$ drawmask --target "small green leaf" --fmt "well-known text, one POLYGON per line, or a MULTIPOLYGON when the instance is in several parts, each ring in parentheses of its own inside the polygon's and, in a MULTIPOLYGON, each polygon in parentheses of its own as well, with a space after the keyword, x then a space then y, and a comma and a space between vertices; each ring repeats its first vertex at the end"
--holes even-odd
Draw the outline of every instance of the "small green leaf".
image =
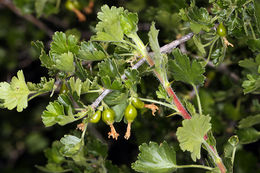
POLYGON ((101 8, 101 12, 99 12, 97 17, 100 21, 99 22, 96 26, 96 32, 97 30, 96 36, 92 37, 92 40, 102 41, 113 42, 125 42, 124 39, 124 34, 128 36, 129 36, 136 33, 137 29, 138 18, 136 13, 132 13, 125 10, 121 7, 117 8, 118 7, 112 6, 110 9, 108 5, 103 5, 101 8))
POLYGON ((260 55, 257 55, 255 59, 255 60, 251 58, 250 59, 246 59, 239 61, 239 65, 245 68, 246 70, 245 69, 247 80, 244 80, 242 86, 245 89, 243 90, 245 94, 250 93, 260 93, 260 55))
MULTIPOLYGON (((206 8, 199 8, 193 4, 190 5, 192 6, 188 8, 185 13, 185 18, 190 21, 190 26, 193 32, 198 33, 202 30, 209 32, 211 28, 212 27, 213 27, 212 17, 209 14, 206 8)), ((183 13, 182 16, 184 15, 183 13)))
POLYGON ((71 135, 64 135, 64 137, 60 139, 60 142, 64 145, 60 148, 60 152, 61 152, 63 156, 70 157, 71 157, 79 152, 82 142, 81 144, 81 139, 75 136, 71 135))
POLYGON ((149 43, 152 49, 155 54, 160 54, 160 48, 158 40, 159 29, 158 31, 155 27, 155 23, 153 22, 150 28, 150 30, 148 34, 149 38, 149 43))
POLYGON ((40 93, 41 92, 49 92, 53 90, 54 86, 54 84, 55 80, 51 78, 50 80, 49 78, 49 82, 45 77, 42 77, 40 83, 36 84, 29 82, 27 82, 27 85, 30 91, 35 91, 40 93))
POLYGON ((191 116, 193 116, 197 115, 197 113, 195 107, 192 103, 187 100, 185 100, 185 104, 187 109, 191 116))
POLYGON ((103 41, 107 41, 112 42, 110 41, 122 42, 123 40, 124 34, 120 24, 120 16, 123 12, 124 10, 122 7, 118 8, 114 6, 113 5, 110 9, 108 5, 103 5, 101 8, 101 13, 100 11, 97 15, 97 18, 100 20, 98 24, 96 26, 96 32, 97 30, 96 36, 92 37, 93 40, 103 41))
POLYGON ((124 74, 126 75, 125 86, 126 84, 127 88, 133 88, 136 84, 140 83, 141 79, 139 75, 139 73, 136 69, 132 69, 128 68, 129 69, 126 69, 124 74))
POLYGON ((101 77, 101 79, 103 86, 107 89, 117 90, 121 90, 123 88, 123 84, 122 83, 121 78, 117 78, 113 81, 112 82, 108 75, 101 77))
POLYGON ((57 123, 62 126, 75 121, 84 116, 89 112, 83 111, 78 113, 74 115, 73 115, 71 106, 67 107, 66 113, 64 107, 65 106, 67 105, 65 103, 64 105, 56 101, 53 102, 50 102, 48 106, 45 108, 48 109, 44 111, 41 116, 42 118, 42 120, 45 126, 48 127, 53 125, 57 123), (67 113, 68 115, 65 114, 67 113))
POLYGON ((239 126, 237 127, 242 128, 246 128, 251 127, 257 124, 260 124, 260 114, 256 114, 258 115, 250 116, 249 116, 243 119, 239 122, 239 126))
POLYGON ((202 55, 202 56, 206 55, 206 52, 202 43, 201 44, 201 40, 196 36, 198 35, 194 35, 193 38, 193 40, 198 49, 202 55))
POLYGON ((48 127, 53 125, 56 124, 57 120, 55 119, 59 116, 64 116, 65 112, 64 111, 64 107, 56 101, 54 102, 50 102, 48 106, 45 108, 48 109, 44 111, 42 115, 42 120, 45 126, 48 127))
POLYGON ((120 15, 120 24, 123 31, 125 35, 129 35, 129 34, 137 32, 138 28, 137 29, 138 18, 137 13, 134 13, 128 12, 126 9, 123 14, 120 15))
POLYGON ((76 37, 73 35, 66 36, 66 34, 62 32, 55 32, 52 38, 53 40, 51 44, 51 54, 55 54, 62 55, 62 54, 70 52, 76 54, 78 53, 79 47, 77 44, 78 41, 76 37))
POLYGON ((103 61, 98 64, 99 70, 98 75, 101 77, 106 76, 106 75, 112 78, 113 80, 116 77, 120 77, 120 76, 117 64, 116 65, 116 60, 112 59, 107 59, 103 61))
POLYGON ((106 54, 104 50, 98 43, 92 42, 86 42, 84 40, 81 44, 79 52, 78 58, 83 60, 98 61, 102 60, 106 58, 106 54))
POLYGON ((203 27, 204 26, 196 23, 191 22, 190 25, 190 27, 193 33, 194 32, 196 34, 198 34, 202 29, 203 27))
POLYGON ((180 146, 183 151, 187 151, 186 150, 191 152, 191 156, 193 161, 196 161, 196 159, 200 159, 201 155, 200 156, 201 146, 204 141, 204 135, 211 129, 211 125, 210 120, 212 119, 208 116, 200 115, 195 115, 197 116, 193 116, 190 120, 186 119, 182 121, 182 123, 183 127, 180 127, 178 128, 176 133, 178 141, 180 142, 180 146))
POLYGON ((55 67, 55 63, 52 58, 49 58, 51 57, 47 55, 43 48, 42 47, 40 56, 39 58, 41 62, 43 67, 45 67, 49 69, 54 69, 55 67))
POLYGON ((39 55, 41 52, 43 48, 44 50, 44 45, 42 41, 36 40, 38 41, 31 41, 31 44, 34 49, 35 47, 35 49, 39 55))
POLYGON ((110 106, 116 105, 126 101, 128 97, 128 94, 127 93, 115 90, 115 91, 112 92, 107 95, 104 99, 105 103, 109 105, 110 106))
POLYGON ((30 91, 27 86, 25 80, 22 69, 17 72, 17 77, 13 76, 11 81, 10 84, 6 82, 1 82, 0 85, 0 99, 4 100, 3 101, 3 106, 8 109, 11 110, 17 107, 17 111, 20 112, 28 106, 28 97, 30 93, 30 91))
POLYGON ((212 59, 213 64, 216 65, 217 65, 223 61, 225 56, 226 48, 227 47, 220 45, 221 46, 217 46, 219 45, 217 41, 217 45, 215 49, 214 47, 210 58, 211 59, 212 59))
POLYGON ((252 74, 248 74, 247 76, 247 80, 243 81, 242 87, 244 88, 243 90, 244 94, 253 93, 259 93, 260 91, 260 75, 256 74, 250 75, 252 74))
POLYGON ((155 25, 156 24, 152 23, 150 30, 148 34, 149 38, 149 42, 152 49, 154 53, 153 60, 154 58, 155 69, 161 76, 163 81, 167 81, 167 72, 166 74, 168 59, 166 55, 161 54, 160 49, 159 43, 158 40, 158 36, 159 30, 156 30, 155 25))
POLYGON ((158 91, 157 89, 156 94, 159 99, 163 99, 170 103, 172 102, 172 98, 169 98, 168 94, 167 93, 164 88, 160 85, 159 84, 158 91))
POLYGON ((173 148, 169 146, 166 142, 163 142, 160 146, 156 143, 154 142, 150 142, 149 145, 145 144, 145 143, 140 146, 139 147, 140 152, 138 156, 138 160, 134 163, 133 163, 131 167, 136 171, 138 172, 157 173, 169 173, 174 172, 177 170, 176 159, 176 154, 173 148))
POLYGON ((84 94, 88 92, 90 88, 97 87, 93 85, 95 85, 95 81, 91 83, 92 82, 88 79, 86 79, 82 84, 81 90, 81 94, 84 94))
POLYGON ((73 94, 73 91, 74 93, 75 91, 80 98, 82 85, 83 84, 81 80, 78 78, 77 77, 76 81, 74 77, 71 77, 68 83, 70 88, 73 94))
POLYGON ((181 53, 179 49, 175 49, 174 48, 173 53, 175 59, 169 61, 169 66, 168 68, 170 72, 172 72, 173 75, 175 80, 184 82, 190 84, 198 85, 202 85, 204 83, 205 77, 203 74, 205 72, 205 68, 202 67, 200 63, 196 60, 190 61, 189 57, 181 53))
POLYGON ((255 142, 259 140, 260 138, 260 132, 255 129, 251 127, 249 128, 247 128, 239 129, 236 133, 238 136, 240 140, 240 143, 243 144, 247 144, 255 142))
POLYGON ((199 8, 196 6, 193 6, 189 7, 188 11, 187 16, 190 20, 199 24, 206 25, 210 25, 208 26, 212 25, 211 19, 212 19, 211 15, 209 15, 208 10, 205 8, 199 8))
POLYGON ((70 52, 66 52, 68 53, 64 53, 60 55, 55 56, 55 61, 57 69, 62 70, 60 71, 70 72, 74 72, 75 70, 74 61, 74 57, 72 53, 70 52))

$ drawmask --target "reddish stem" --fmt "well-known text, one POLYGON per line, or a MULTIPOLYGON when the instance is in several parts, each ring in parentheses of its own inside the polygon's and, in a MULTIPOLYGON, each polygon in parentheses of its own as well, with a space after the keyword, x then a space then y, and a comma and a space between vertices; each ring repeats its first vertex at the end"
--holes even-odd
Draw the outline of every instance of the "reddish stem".
POLYGON ((191 117, 185 108, 182 104, 173 90, 170 86, 165 88, 167 92, 170 97, 173 97, 173 101, 177 108, 180 113, 184 119, 191 119, 191 117))
MULTIPOLYGON (((171 87, 172 86, 164 86, 165 82, 160 74, 155 70, 153 70, 154 73, 159 80, 160 82, 164 87, 168 95, 173 98, 173 102, 176 106, 181 115, 184 119, 191 119, 191 117, 190 115, 182 104, 177 96, 171 87)), ((226 173, 226 169, 221 159, 220 161, 216 163, 221 172, 222 173, 226 173)), ((146 56, 146 60, 151 67, 154 65, 153 59, 148 56, 146 56)), ((211 150, 215 153, 217 153, 214 147, 210 145, 211 150)), ((208 139, 207 134, 204 137, 205 141, 206 140, 208 139)))

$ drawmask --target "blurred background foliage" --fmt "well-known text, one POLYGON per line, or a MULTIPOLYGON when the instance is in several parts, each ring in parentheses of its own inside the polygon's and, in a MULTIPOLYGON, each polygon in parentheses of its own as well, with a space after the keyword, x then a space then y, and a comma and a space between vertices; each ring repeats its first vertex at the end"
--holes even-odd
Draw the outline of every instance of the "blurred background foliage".
MULTIPOLYGON (((39 8, 35 0, 13 0, 15 1, 0 0, 0 81, 10 81, 11 77, 16 74, 17 70, 23 69, 27 81, 38 82, 42 76, 48 76, 47 70, 40 65, 37 52, 31 47, 31 41, 42 40, 48 47, 53 31, 65 31, 75 28, 80 32, 82 40, 88 40, 94 32, 94 27, 97 22, 96 15, 100 8, 104 4, 119 6, 123 6, 130 11, 137 12, 139 16, 139 33, 146 44, 148 39, 147 34, 151 22, 155 21, 160 31, 159 37, 161 46, 187 33, 185 23, 181 22, 178 12, 182 8, 187 7, 187 2, 183 0, 113 0, 106 1, 100 0, 95 0, 92 12, 85 14, 86 20, 79 23, 77 16, 71 11, 65 8, 65 1, 47 0, 44 9, 39 8)), ((61 138, 64 134, 76 129, 76 123, 64 126, 44 127, 40 115, 47 105, 51 98, 42 96, 31 101, 28 108, 21 113, 0 109, 0 120, 0 170, 7 173, 24 172, 40 172, 34 165, 46 165, 46 160, 43 151, 50 147, 53 141, 61 138)), ((238 65, 238 61, 245 58, 254 57, 242 39, 240 42, 235 43, 235 47, 228 49, 225 64, 229 71, 220 68, 208 67, 206 73, 207 79, 204 88, 200 89, 200 96, 204 113, 212 115, 213 132, 216 136, 218 149, 222 154, 224 142, 237 130, 238 120, 250 115, 254 115, 260 112, 259 95, 244 95, 241 85, 244 71, 238 65), (235 74, 235 79, 230 73, 235 74)), ((144 142, 152 141, 161 142, 165 140, 176 148, 178 164, 192 163, 188 153, 182 153, 178 145, 175 133, 177 128, 181 123, 181 117, 164 118, 171 113, 161 106, 160 113, 153 117, 149 111, 142 111, 133 125, 132 137, 128 141, 121 138, 118 141, 107 139, 107 128, 103 122, 91 127, 87 133, 98 137, 108 145, 108 158, 112 163, 121 167, 129 166, 136 159, 138 152, 138 146, 144 142)), ((236 155, 234 172, 240 173, 245 172, 260 172, 260 149, 260 141, 246 145, 240 145, 236 155)), ((151 97, 156 98, 155 92, 157 88, 148 87, 160 85, 157 79, 150 75, 143 78, 139 87, 140 97, 151 97)), ((178 95, 192 101, 197 102, 189 87, 175 81, 173 86, 178 95)), ((190 55, 196 54, 196 47, 192 41, 187 41, 186 48, 190 55)), ((125 130, 125 124, 121 123, 115 125, 121 135, 125 130)), ((209 7, 208 1, 196 0, 197 6, 209 7)), ((204 172, 200 170, 180 170, 177 172, 204 172)), ((90 1, 78 0, 83 4, 87 5, 90 1)), ((255 129, 260 129, 259 124, 255 129)))

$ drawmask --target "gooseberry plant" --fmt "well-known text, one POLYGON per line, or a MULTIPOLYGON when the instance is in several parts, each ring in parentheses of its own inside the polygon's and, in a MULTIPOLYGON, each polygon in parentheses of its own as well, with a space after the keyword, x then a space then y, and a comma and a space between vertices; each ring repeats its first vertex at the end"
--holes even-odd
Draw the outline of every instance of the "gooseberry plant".
MULTIPOLYGON (((136 161, 131 165, 132 169, 138 172, 151 172, 162 173, 173 172, 183 168, 196 168, 203 169, 209 172, 232 172, 237 145, 256 141, 259 137, 259 132, 252 136, 255 130, 252 126, 260 122, 259 114, 251 116, 240 121, 237 134, 228 138, 222 158, 217 149, 217 143, 212 132, 211 115, 203 112, 198 88, 202 87, 206 78, 204 74, 208 65, 220 66, 224 60, 228 48, 236 46, 234 40, 247 37, 248 46, 256 57, 255 58, 240 60, 239 65, 247 70, 245 79, 242 85, 244 93, 259 94, 260 82, 260 64, 259 53, 260 49, 259 28, 260 15, 258 11, 260 3, 250 0, 209 0, 212 5, 210 14, 206 8, 198 8, 193 0, 189 7, 180 10, 179 16, 187 26, 186 30, 191 32, 160 48, 158 39, 159 31, 152 22, 148 33, 149 43, 144 43, 138 35, 138 17, 136 13, 129 12, 122 7, 103 5, 97 16, 99 21, 95 28, 96 32, 89 41, 81 41, 79 37, 71 33, 55 32, 48 51, 42 41, 36 41, 31 44, 40 52, 39 58, 43 67, 48 69, 50 78, 43 77, 39 83, 26 82, 23 71, 19 70, 10 83, 0 82, 0 99, 1 107, 11 110, 16 108, 19 113, 27 107, 29 101, 38 96, 48 93, 57 99, 50 102, 41 116, 43 124, 47 127, 57 124, 61 126, 76 122, 81 134, 67 134, 45 151, 48 161, 47 166, 37 166, 40 170, 48 172, 112 172, 116 170, 110 162, 106 161, 106 149, 100 141, 94 140, 89 140, 86 134, 88 125, 99 123, 101 119, 109 126, 108 138, 118 139, 123 136, 127 141, 131 136, 131 126, 140 112, 137 110, 150 109, 154 116, 161 106, 170 110, 174 116, 180 115, 183 119, 180 127, 170 130, 175 131, 180 148, 183 152, 188 151, 194 162, 202 158, 201 150, 204 149, 207 153, 205 164, 196 164, 178 165, 176 159, 176 152, 173 146, 164 141, 159 145, 154 142, 145 143, 139 146, 140 152, 136 161), (142 78, 149 73, 153 74, 160 83, 156 92, 157 98, 139 98, 138 88, 142 78), (194 103, 176 95, 172 87, 175 82, 179 81, 192 88, 197 99, 194 103), (185 52, 176 47, 188 41, 192 40, 197 49, 197 54, 196 58, 189 57, 185 52), (114 125, 120 122, 125 122, 127 126, 125 135, 118 134, 114 125), (92 103, 87 103, 84 99, 84 94, 95 93, 99 95, 94 98, 92 103), (251 136, 250 140, 246 137, 247 133, 251 136), (173 77, 174 83, 168 80, 173 77), (233 44, 229 43, 229 39, 233 40, 233 44), (95 151, 90 149, 95 147, 95 151)), ((66 8, 76 13, 78 6, 75 1, 66 1, 66 8)))

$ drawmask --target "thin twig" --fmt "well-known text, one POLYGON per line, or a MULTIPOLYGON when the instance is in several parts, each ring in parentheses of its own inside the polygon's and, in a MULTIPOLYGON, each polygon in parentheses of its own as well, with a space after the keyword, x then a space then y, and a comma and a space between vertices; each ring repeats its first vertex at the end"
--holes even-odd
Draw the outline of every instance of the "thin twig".
POLYGON ((189 40, 193 37, 194 33, 192 33, 192 32, 182 37, 181 38, 174 41, 170 43, 165 45, 166 46, 161 47, 160 51, 162 52, 160 53, 170 53, 172 49, 185 42, 189 40))
POLYGON ((8 8, 17 15, 23 18, 32 23, 47 34, 50 37, 52 37, 53 33, 54 32, 50 29, 42 22, 32 15, 28 14, 23 15, 21 11, 17 8, 15 6, 10 0, 0 0, 0 3, 7 7, 8 8))

